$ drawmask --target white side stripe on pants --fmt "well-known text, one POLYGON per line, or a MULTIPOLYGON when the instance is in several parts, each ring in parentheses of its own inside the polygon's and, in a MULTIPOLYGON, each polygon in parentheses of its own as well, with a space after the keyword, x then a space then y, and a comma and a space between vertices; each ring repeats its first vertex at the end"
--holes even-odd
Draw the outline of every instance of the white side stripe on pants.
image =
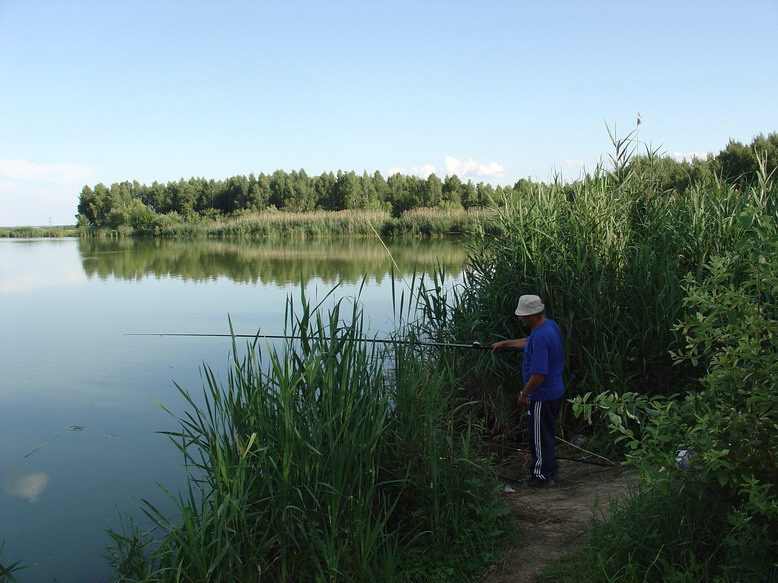
POLYGON ((541 476, 543 457, 543 451, 541 437, 541 401, 531 401, 533 422, 532 423, 532 429, 534 436, 536 458, 536 462, 533 471, 533 475, 537 476, 541 476))

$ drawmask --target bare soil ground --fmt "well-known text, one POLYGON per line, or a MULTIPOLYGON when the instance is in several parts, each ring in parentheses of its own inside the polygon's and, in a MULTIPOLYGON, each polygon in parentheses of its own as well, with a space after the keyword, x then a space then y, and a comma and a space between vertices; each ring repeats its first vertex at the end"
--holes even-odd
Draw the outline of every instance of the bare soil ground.
MULTIPOLYGON (((560 474, 553 487, 542 489, 531 488, 505 481, 506 489, 500 495, 516 519, 520 533, 516 547, 509 549, 500 563, 494 566, 481 583, 532 583, 536 572, 560 557, 580 547, 585 541, 585 534, 592 524, 593 513, 606 517, 610 509, 610 500, 624 493, 630 478, 618 467, 605 467, 570 461, 560 460, 560 474)), ((506 459, 498 468, 501 476, 523 479, 527 477, 528 455, 519 453, 506 459)), ((567 446, 557 447, 557 457, 581 458, 581 452, 567 446)), ((586 458, 595 461, 603 461, 596 458, 586 458)))

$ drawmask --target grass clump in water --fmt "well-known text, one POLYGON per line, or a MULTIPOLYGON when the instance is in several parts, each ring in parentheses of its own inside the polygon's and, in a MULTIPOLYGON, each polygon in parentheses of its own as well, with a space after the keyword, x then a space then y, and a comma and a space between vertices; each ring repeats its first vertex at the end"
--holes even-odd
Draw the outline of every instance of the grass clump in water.
MULTIPOLYGON (((13 574, 29 566, 21 563, 21 561, 16 561, 12 563, 4 562, 0 563, 0 583, 15 583, 16 579, 13 574)), ((2 557, 5 541, 6 540, 0 540, 0 557, 2 557)))
POLYGON ((202 402, 180 387, 189 410, 180 420, 180 430, 169 434, 183 454, 191 473, 188 489, 175 497, 181 517, 173 523, 150 505, 146 512, 166 534, 159 540, 131 525, 122 533, 112 533, 114 562, 124 581, 317 581, 465 581, 482 572, 502 533, 503 512, 494 496, 496 481, 487 463, 472 453, 467 431, 456 433, 452 422, 452 392, 446 370, 429 366, 416 346, 405 344, 388 345, 363 342, 362 312, 356 305, 346 314, 340 302, 323 318, 319 306, 311 307, 303 297, 300 314, 288 304, 286 334, 292 337, 282 349, 262 348, 256 340, 241 360, 234 344, 235 363, 225 384, 220 383, 210 369, 205 369, 206 385, 202 402))

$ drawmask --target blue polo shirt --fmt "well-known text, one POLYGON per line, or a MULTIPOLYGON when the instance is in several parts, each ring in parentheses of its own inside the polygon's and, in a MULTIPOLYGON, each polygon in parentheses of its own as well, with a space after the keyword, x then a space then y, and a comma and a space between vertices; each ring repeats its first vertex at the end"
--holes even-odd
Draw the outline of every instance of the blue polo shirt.
POLYGON ((557 324, 552 320, 546 318, 544 322, 530 333, 525 346, 522 367, 522 374, 525 385, 532 374, 543 374, 545 378, 541 385, 532 392, 528 399, 535 401, 546 401, 555 399, 563 395, 564 389, 562 375, 564 367, 564 352, 561 332, 557 324))

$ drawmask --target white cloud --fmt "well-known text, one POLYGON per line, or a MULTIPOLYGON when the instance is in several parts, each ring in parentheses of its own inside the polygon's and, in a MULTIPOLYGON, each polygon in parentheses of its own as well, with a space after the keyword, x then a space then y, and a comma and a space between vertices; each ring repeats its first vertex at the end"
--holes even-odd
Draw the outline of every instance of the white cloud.
POLYGON ((465 180, 476 178, 493 178, 504 177, 506 174, 504 167, 496 162, 481 163, 472 159, 465 161, 447 155, 444 159, 444 164, 440 167, 430 164, 426 164, 411 167, 409 171, 399 167, 392 167, 388 169, 388 175, 390 176, 397 173, 415 175, 423 178, 428 178, 433 173, 442 178, 444 175, 457 175, 460 179, 465 180))
POLYGON ((411 167, 411 173, 415 175, 426 179, 432 174, 437 172, 435 166, 430 164, 420 165, 422 166, 411 167))
POLYGON ((582 168, 585 165, 585 161, 580 159, 572 159, 570 160, 565 160, 564 163, 565 166, 580 167, 582 168))
POLYGON ((412 175, 427 179, 431 174, 436 173, 437 175, 437 170, 434 165, 429 164, 425 164, 420 166, 414 166, 407 170, 404 168, 394 166, 389 168, 387 172, 387 176, 391 176, 395 174, 412 175))
POLYGON ((471 159, 466 161, 460 160, 451 156, 446 156, 444 162, 445 172, 450 175, 455 174, 461 178, 493 178, 502 177, 506 175, 504 167, 496 162, 481 163, 471 159))
POLYGON ((7 178, 35 182, 43 182, 63 185, 70 184, 82 184, 94 172, 90 169, 76 164, 67 163, 51 164, 37 164, 20 159, 0 160, 0 176, 7 178))
POLYGON ((68 264, 49 268, 45 270, 29 270, 6 278, 0 277, 0 294, 26 293, 36 290, 49 287, 73 287, 81 285, 87 280, 81 265, 72 265, 68 264))

